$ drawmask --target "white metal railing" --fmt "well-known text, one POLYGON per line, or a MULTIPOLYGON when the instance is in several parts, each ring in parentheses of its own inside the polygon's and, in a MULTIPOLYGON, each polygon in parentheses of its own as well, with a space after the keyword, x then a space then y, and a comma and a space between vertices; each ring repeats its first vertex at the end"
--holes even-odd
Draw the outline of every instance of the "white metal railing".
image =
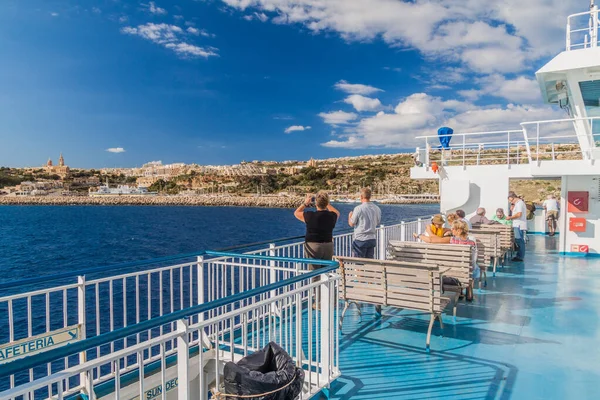
POLYGON ((528 162, 527 147, 522 130, 508 130, 506 131, 499 131, 464 133, 455 133, 451 135, 440 135, 420 136, 415 139, 424 140, 424 155, 422 150, 418 149, 419 161, 423 163, 425 167, 429 167, 433 161, 444 166, 449 165, 462 165, 519 164, 528 162), (451 144, 446 148, 437 148, 438 139, 445 136, 451 137, 451 144))
POLYGON ((566 36, 566 50, 568 51, 594 47, 598 47, 598 24, 599 20, 598 15, 598 7, 593 0, 590 11, 573 14, 567 17, 566 36))
MULTIPOLYGON (((114 398, 147 398, 147 388, 159 389, 164 399, 169 388, 177 388, 178 398, 192 398, 207 399, 209 387, 219 388, 222 380, 220 373, 225 362, 234 362, 274 341, 286 350, 307 374, 301 399, 308 399, 339 376, 339 327, 338 290, 339 276, 335 273, 321 275, 316 283, 309 279, 275 284, 282 290, 266 288, 260 295, 253 295, 252 291, 260 293, 261 287, 220 300, 226 305, 218 307, 208 303, 202 312, 177 319, 154 328, 164 328, 165 332, 150 341, 144 341, 29 382, 0 393, 0 398, 62 398, 82 391, 91 399, 107 396, 114 398), (103 387, 98 387, 96 373, 102 370, 114 371, 103 387), (158 374, 149 370, 148 355, 152 355, 158 374), (123 366, 130 362, 133 368, 125 372, 123 366), (319 307, 319 313, 312 309, 313 300, 319 307), (128 371, 129 381, 122 380, 128 371)), ((176 316, 187 310, 181 310, 176 316)))
MULTIPOLYGON (((77 282, 24 293, 0 296, 0 325, 8 328, 0 330, 0 345, 66 327, 79 325, 82 339, 93 337, 196 305, 205 303, 291 278, 307 271, 307 265, 298 262, 246 259, 241 255, 208 258, 202 255, 190 261, 107 277, 88 279, 83 275, 76 277, 77 282)), ((126 340, 116 341, 89 350, 76 357, 65 358, 28 371, 28 374, 12 375, 7 381, 0 378, 0 391, 17 386, 69 368, 75 368, 79 364, 109 356, 125 349, 153 341, 176 330, 176 323, 137 333, 126 340)), ((413 240, 412 234, 424 231, 424 220, 413 221, 389 226, 382 226, 377 229, 377 248, 376 257, 385 258, 387 242, 392 239, 413 240)), ((118 372, 113 364, 97 367, 91 377, 91 384, 98 384, 113 378, 115 374, 125 374, 137 368, 139 361, 136 357, 130 357, 120 362, 118 372)), ((260 255, 273 257, 304 258, 304 242, 295 242, 281 245, 270 244, 268 248, 245 253, 249 255, 260 255)), ((334 235, 335 256, 352 256, 353 233, 334 235)), ((221 306, 193 318, 190 323, 199 323, 201 319, 208 320, 231 310, 231 306, 221 306)), ((69 379, 62 390, 66 392, 76 392, 85 384, 86 379, 83 375, 80 379, 69 379)), ((158 360, 159 354, 155 352, 143 352, 141 360, 146 363, 158 360)), ((175 354, 176 339, 165 341, 165 355, 175 354)), ((272 293, 261 295, 260 300, 264 300, 273 295, 284 294, 284 288, 272 293)), ((273 309, 274 314, 281 315, 282 309, 273 309)))
POLYGON ((582 159, 589 160, 594 158, 593 150, 597 147, 596 140, 600 137, 600 133, 595 133, 594 128, 600 132, 600 117, 588 117, 584 118, 578 118, 538 121, 526 122, 521 124, 523 128, 524 135, 531 151, 529 152, 530 162, 534 161, 553 160, 566 158, 573 159, 582 159))
POLYGON ((596 157, 594 153, 600 139, 600 117, 587 117, 585 118, 575 118, 526 122, 521 124, 523 130, 500 131, 465 133, 456 133, 452 135, 445 135, 453 138, 450 146, 445 149, 432 148, 440 136, 434 135, 417 137, 425 142, 425 152, 418 148, 418 160, 422 162, 424 167, 429 168, 434 161, 442 166, 490 165, 495 164, 511 165, 526 164, 545 160, 578 159, 590 160, 596 157))
MULTIPOLYGON (((78 283, 0 298, 0 306, 5 306, 6 313, 0 313, 7 322, 8 339, 0 343, 8 343, 66 327, 78 325, 81 339, 92 337, 189 307, 193 305, 201 304, 289 278, 302 272, 288 262, 282 262, 276 265, 267 261, 228 257, 205 260, 201 257, 196 261, 142 271, 86 281, 84 276, 77 277, 78 283)), ((30 381, 61 369, 65 369, 87 360, 99 358, 145 341, 152 341, 176 328, 173 324, 138 333, 134 337, 100 346, 81 354, 79 358, 65 358, 59 363, 47 363, 45 369, 31 369, 27 377, 11 376, 7 386, 12 387, 26 380, 30 381)), ((116 372, 113 364, 96 370, 93 376, 93 383, 97 384, 113 377, 116 372)), ((137 361, 130 358, 121 363, 120 373, 125 373, 136 367, 137 361)), ((80 388, 82 380, 68 380, 65 391, 80 388)), ((208 313, 207 318, 223 313, 228 307, 221 307, 208 313)), ((169 354, 174 352, 175 342, 167 342, 165 352, 169 354)), ((157 354, 145 353, 144 362, 156 360, 157 354)), ((0 380, 0 390, 5 388, 0 380)))

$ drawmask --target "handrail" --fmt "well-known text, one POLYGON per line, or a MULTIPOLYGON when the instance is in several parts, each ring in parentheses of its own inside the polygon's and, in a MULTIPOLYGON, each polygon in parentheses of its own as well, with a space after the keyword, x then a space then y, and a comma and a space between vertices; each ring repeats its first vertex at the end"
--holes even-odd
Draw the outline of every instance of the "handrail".
POLYGON ((443 135, 439 135, 419 136, 415 137, 415 139, 434 138, 442 137, 465 136, 476 136, 497 134, 512 133, 522 132, 522 130, 503 130, 501 131, 478 132, 458 133, 456 133, 443 135))
POLYGON ((220 253, 211 251, 209 255, 218 256, 231 257, 231 256, 257 259, 306 263, 311 264, 323 265, 322 268, 274 283, 252 289, 205 303, 193 306, 138 323, 58 348, 0 365, 0 378, 12 375, 21 371, 29 369, 94 348, 161 326, 220 307, 272 291, 337 270, 339 263, 335 261, 311 259, 282 258, 278 257, 254 255, 250 256, 236 253, 220 253))
POLYGON ((529 121, 520 123, 520 125, 544 124, 560 122, 573 122, 578 121, 595 120, 600 119, 600 117, 575 117, 577 118, 559 119, 551 120, 529 121))

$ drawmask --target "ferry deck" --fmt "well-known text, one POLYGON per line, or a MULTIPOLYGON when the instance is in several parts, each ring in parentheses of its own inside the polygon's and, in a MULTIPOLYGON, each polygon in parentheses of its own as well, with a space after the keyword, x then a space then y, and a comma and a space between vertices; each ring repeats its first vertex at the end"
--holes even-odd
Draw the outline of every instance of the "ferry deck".
MULTIPOLYGON (((437 264, 415 269, 417 279, 430 279, 426 290, 403 287, 413 296, 429 298, 429 312, 413 311, 411 307, 384 307, 380 317, 371 305, 363 304, 361 316, 353 305, 342 320, 341 300, 347 283, 340 262, 303 259, 303 243, 285 240, 237 251, 209 251, 65 272, 61 274, 0 283, 0 369, 0 399, 223 399, 223 370, 227 362, 236 362, 273 341, 279 344, 305 373, 300 398, 371 399, 382 398, 405 399, 597 399, 599 322, 600 262, 600 151, 598 147, 600 104, 598 99, 600 64, 598 7, 593 3, 590 11, 567 17, 566 49, 536 73, 544 101, 567 111, 569 119, 527 122, 517 130, 454 134, 454 144, 438 151, 436 137, 423 135, 420 161, 411 170, 412 179, 439 179, 443 215, 461 208, 472 216, 479 207, 506 209, 510 179, 561 179, 561 210, 557 236, 531 235, 524 264, 508 262, 493 273, 490 265, 479 265, 489 272, 472 303, 459 301, 455 319, 449 309, 442 311, 441 279, 448 261, 437 254, 437 264), (429 328, 438 316, 445 326, 434 324, 430 346, 425 344, 429 328), (309 264, 321 264, 321 270, 309 271, 309 264)), ((389 248, 392 241, 413 245, 413 233, 423 232, 427 218, 378 227, 376 257, 381 266, 391 262, 389 248)), ((351 257, 352 233, 334 237, 335 256, 351 257)), ((465 258, 468 285, 474 283, 472 258, 465 258)), ((545 233, 543 212, 529 230, 545 233)))
POLYGON ((339 399, 590 399, 599 397, 597 383, 600 376, 600 352, 598 348, 600 312, 600 258, 565 258, 558 254, 557 237, 531 236, 525 263, 507 264, 477 297, 473 303, 459 308, 456 322, 446 315, 443 331, 437 324, 434 328, 430 354, 423 347, 428 319, 417 313, 384 307, 382 318, 378 317, 373 307, 365 307, 362 324, 355 312, 346 317, 340 344, 340 362, 342 374, 332 386, 332 398, 339 399))

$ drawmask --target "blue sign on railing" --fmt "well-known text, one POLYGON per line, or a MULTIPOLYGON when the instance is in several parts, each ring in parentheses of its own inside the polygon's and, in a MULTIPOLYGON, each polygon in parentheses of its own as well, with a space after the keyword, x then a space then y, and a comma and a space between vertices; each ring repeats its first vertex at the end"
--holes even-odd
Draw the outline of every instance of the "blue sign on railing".
POLYGON ((5 363, 29 356, 51 349, 66 345, 75 341, 81 340, 81 333, 80 325, 75 325, 50 332, 1 345, 0 346, 0 364, 5 363))

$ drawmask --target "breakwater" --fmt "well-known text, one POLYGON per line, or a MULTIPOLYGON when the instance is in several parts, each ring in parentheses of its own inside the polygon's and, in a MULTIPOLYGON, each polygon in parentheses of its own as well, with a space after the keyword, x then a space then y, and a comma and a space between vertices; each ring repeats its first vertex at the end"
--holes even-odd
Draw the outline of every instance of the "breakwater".
MULTIPOLYGON (((47 205, 51 206, 60 205, 82 205, 123 206, 127 205, 136 206, 226 206, 249 207, 280 208, 297 208, 304 200, 304 196, 288 197, 278 197, 264 196, 260 197, 230 196, 104 196, 100 197, 78 196, 0 196, 0 205, 47 205)), ((434 200, 401 199, 381 201, 386 204, 436 204, 434 200)))

